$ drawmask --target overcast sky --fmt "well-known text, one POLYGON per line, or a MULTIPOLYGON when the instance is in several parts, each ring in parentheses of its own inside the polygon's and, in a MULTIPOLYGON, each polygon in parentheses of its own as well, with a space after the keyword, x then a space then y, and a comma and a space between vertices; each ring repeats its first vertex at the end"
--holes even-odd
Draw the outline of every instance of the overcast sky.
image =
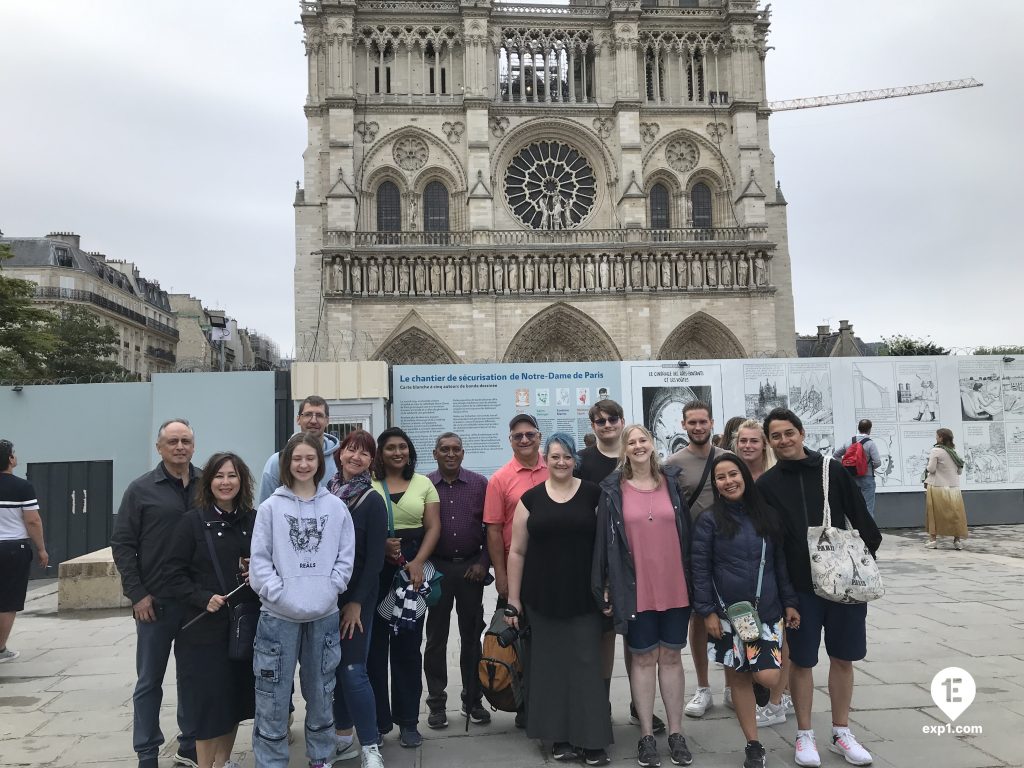
MULTIPOLYGON (((176 292, 187 292, 275 339, 286 354, 293 348, 292 279, 294 236, 292 203, 305 147, 305 68, 297 3, 286 0, 150 3, 131 0, 0 2, 0 229, 8 236, 41 236, 60 229, 80 233, 84 249, 136 262, 145 276, 176 292)), ((1018 139, 1024 120, 1024 61, 1017 38, 1024 7, 1020 0, 990 0, 979 10, 959 0, 861 0, 855 3, 782 0, 774 3, 768 67, 768 98, 779 100, 975 76, 985 88, 839 107, 780 113, 771 118, 772 145, 788 208, 798 333, 813 333, 817 324, 848 319, 867 341, 895 332, 924 336, 949 347, 1024 343, 1018 304, 1024 275, 1017 226, 1024 194, 1024 156, 1018 139)))

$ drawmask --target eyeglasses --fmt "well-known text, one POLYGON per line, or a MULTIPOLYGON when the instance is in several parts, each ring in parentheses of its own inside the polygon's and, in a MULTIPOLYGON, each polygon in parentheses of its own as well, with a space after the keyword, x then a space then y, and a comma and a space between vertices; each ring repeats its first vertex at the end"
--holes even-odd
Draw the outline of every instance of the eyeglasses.
POLYGON ((531 442, 539 436, 539 433, 535 431, 529 431, 525 432, 519 432, 510 434, 510 439, 515 442, 522 442, 524 441, 531 442))
POLYGON ((464 449, 460 446, 454 447, 442 447, 437 448, 437 453, 444 455, 457 455, 463 453, 464 449))
POLYGON ((610 416, 612 417, 594 419, 593 423, 601 428, 607 424, 613 426, 619 423, 620 418, 616 416, 610 416))
POLYGON ((300 418, 301 417, 311 421, 316 420, 326 420, 328 417, 324 414, 316 412, 304 412, 300 414, 300 418))

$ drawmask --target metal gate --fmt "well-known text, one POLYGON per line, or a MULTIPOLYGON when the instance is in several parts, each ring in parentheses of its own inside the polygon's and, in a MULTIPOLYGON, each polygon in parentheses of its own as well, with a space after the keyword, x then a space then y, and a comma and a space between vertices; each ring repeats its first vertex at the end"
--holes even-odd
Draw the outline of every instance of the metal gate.
POLYGON ((29 578, 52 578, 57 577, 59 563, 108 546, 113 526, 113 461, 80 461, 74 462, 30 463, 27 468, 27 479, 32 483, 39 501, 47 549, 50 557, 50 568, 45 572, 34 562, 29 578))

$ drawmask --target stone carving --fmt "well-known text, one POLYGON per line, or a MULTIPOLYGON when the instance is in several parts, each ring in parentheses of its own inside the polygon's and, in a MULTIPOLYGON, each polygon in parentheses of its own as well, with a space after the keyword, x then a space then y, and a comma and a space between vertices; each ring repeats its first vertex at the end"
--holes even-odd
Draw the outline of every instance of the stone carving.
POLYGON ((586 291, 594 291, 596 288, 596 273, 594 264, 591 256, 587 256, 583 269, 584 273, 584 282, 583 286, 586 291))
POLYGON ((565 288, 565 266, 563 260, 559 258, 556 261, 553 267, 553 287, 556 292, 564 292, 565 288))
POLYGON ((687 273, 686 262, 680 255, 677 259, 675 267, 676 275, 676 283, 678 288, 685 288, 687 285, 687 273))
POLYGON ((532 261, 527 261, 523 268, 523 284, 524 290, 531 292, 534 290, 535 282, 535 267, 532 261))
POLYGON ((729 288, 733 288, 733 276, 732 263, 729 258, 725 258, 721 265, 721 283, 723 287, 729 288))
POLYGON ((693 206, 692 199, 690 194, 686 194, 684 197, 685 217, 685 227, 693 227, 693 206))
POLYGON ((748 287, 748 282, 749 276, 748 272, 749 268, 747 258, 744 254, 738 260, 736 268, 737 284, 741 287, 748 287))
POLYGON ((362 291, 362 282, 360 265, 356 263, 352 265, 350 281, 351 291, 354 294, 360 294, 362 291))
POLYGON ((700 256, 693 256, 690 262, 690 279, 689 283, 691 288, 702 288, 704 284, 703 267, 700 260, 700 256))
POLYGON ((416 260, 413 271, 413 284, 416 294, 422 294, 427 291, 426 280, 426 269, 422 261, 423 260, 416 260))
POLYGON ((656 137, 660 130, 660 126, 656 123, 640 123, 640 137, 644 144, 650 144, 656 137))
POLYGON ((355 132, 360 136, 363 143, 372 143, 375 139, 379 129, 378 123, 374 121, 366 122, 361 121, 355 124, 355 132))
POLYGON ((367 269, 367 285, 368 293, 372 295, 379 293, 380 289, 380 281, 379 268, 376 262, 371 262, 367 269))
POLYGON ((658 284, 658 266, 656 262, 653 258, 649 257, 646 261, 646 266, 647 288, 657 288, 658 284))
POLYGON ((449 142, 453 144, 458 143, 461 139, 465 129, 463 122, 452 122, 446 121, 442 126, 442 130, 445 134, 449 142))
POLYGON ((409 204, 410 218, 410 229, 414 231, 416 230, 417 220, 417 202, 415 197, 412 197, 409 204))
POLYGON ((550 268, 546 259, 543 259, 540 264, 538 270, 538 289, 542 291, 548 291, 550 284, 550 268))
POLYGON ((425 141, 417 136, 406 136, 395 141, 393 149, 393 156, 397 165, 405 171, 415 171, 422 167, 427 161, 429 150, 425 141))
POLYGON ((642 288, 643 275, 642 274, 642 266, 638 258, 632 258, 630 266, 630 286, 635 290, 642 288))
POLYGON ((514 255, 508 266, 508 275, 507 280, 508 288, 510 293, 519 293, 519 269, 518 260, 514 255))
POLYGON ((392 294, 394 291, 394 279, 393 266, 389 261, 385 261, 382 266, 383 272, 383 289, 386 294, 392 294))
POLYGON ((696 144, 687 139, 677 139, 668 143, 665 152, 667 161, 670 167, 679 172, 686 173, 698 165, 700 157, 699 149, 696 144))
POLYGON ((581 287, 581 266, 577 257, 573 257, 569 266, 569 287, 571 291, 579 291, 581 287))
POLYGON ((489 271, 487 263, 485 260, 481 259, 477 265, 477 290, 481 292, 489 292, 489 271))
POLYGON ((594 207, 597 190, 596 174, 584 155, 576 148, 562 142, 550 141, 537 141, 526 146, 515 155, 505 171, 504 180, 505 201, 514 215, 527 227, 540 230, 552 230, 569 229, 578 226, 594 207))
POLYGON ((444 291, 447 293, 456 293, 456 268, 453 261, 450 257, 445 261, 444 272, 444 291))
POLYGON ((440 293, 443 291, 442 276, 442 269, 441 264, 437 261, 432 261, 430 268, 430 280, 429 291, 433 293, 440 293))
POLYGON ((504 292, 504 267, 501 261, 496 261, 493 265, 493 287, 495 292, 500 294, 504 292))
POLYGON ((673 283, 673 272, 671 263, 668 257, 664 256, 660 266, 661 266, 661 288, 671 288, 673 283))
POLYGON ((721 140, 728 133, 728 127, 726 123, 720 122, 712 122, 707 124, 706 129, 707 132, 710 137, 715 140, 721 140))
POLYGON ((398 270, 398 279, 399 293, 404 294, 409 294, 410 284, 410 271, 408 262, 403 259, 400 263, 398 270))
POLYGON ((614 118, 594 118, 593 125, 595 131, 602 139, 606 140, 611 136, 614 126, 614 118))
POLYGON ((710 288, 717 288, 718 284, 717 267, 717 262, 713 256, 709 255, 706 262, 706 285, 710 288))
POLYGON ((768 282, 767 277, 767 270, 765 260, 759 253, 754 260, 753 266, 754 286, 759 287, 766 286, 768 282))
POLYGON ((598 268, 598 283, 601 290, 608 290, 610 286, 610 272, 607 257, 602 256, 598 268))
POLYGON ((501 116, 497 117, 491 117, 489 121, 489 127, 492 134, 497 138, 502 138, 508 130, 509 124, 508 118, 501 116))
POLYGON ((625 266, 623 262, 620 258, 617 258, 614 263, 613 272, 613 285, 616 290, 623 290, 625 287, 625 266))
POLYGON ((472 293, 472 268, 468 260, 463 260, 459 267, 460 275, 460 289, 462 293, 472 293))

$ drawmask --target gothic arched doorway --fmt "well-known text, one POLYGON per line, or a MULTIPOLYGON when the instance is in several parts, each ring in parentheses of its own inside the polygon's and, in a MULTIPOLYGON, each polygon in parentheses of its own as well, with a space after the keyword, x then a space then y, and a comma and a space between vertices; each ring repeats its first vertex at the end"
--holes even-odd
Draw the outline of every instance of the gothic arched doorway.
POLYGON ((658 359, 675 359, 679 360, 702 359, 735 359, 747 357, 737 337, 720 321, 704 312, 698 311, 681 323, 667 336, 658 353, 658 359))
POLYGON ((515 335, 505 352, 503 362, 588 362, 622 360, 612 338, 591 318, 582 311, 563 303, 557 303, 544 309, 526 323, 515 335))

